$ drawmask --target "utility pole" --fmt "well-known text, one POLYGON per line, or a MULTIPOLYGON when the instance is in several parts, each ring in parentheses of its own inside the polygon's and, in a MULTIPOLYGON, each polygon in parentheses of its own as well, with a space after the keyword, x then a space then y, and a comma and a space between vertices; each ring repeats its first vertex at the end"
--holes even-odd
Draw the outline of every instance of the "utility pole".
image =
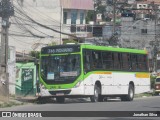
POLYGON ((153 70, 154 68, 154 72, 157 72, 157 57, 158 49, 159 45, 157 35, 157 6, 153 1, 153 8, 155 15, 155 35, 154 48, 154 55, 153 60, 154 58, 154 63, 153 66, 154 64, 153 70))
POLYGON ((112 32, 114 36, 115 32, 115 30, 116 24, 115 26, 116 18, 116 0, 113 0, 113 32, 112 32))
POLYGON ((61 36, 62 32, 61 34, 62 30, 62 20, 63 8, 64 7, 60 6, 60 46, 62 43, 62 34, 61 36))
POLYGON ((10 25, 9 21, 9 17, 13 15, 14 14, 14 10, 12 5, 10 1, 11 0, 1 0, 0 3, 0 17, 2 17, 2 21, 1 34, 1 48, 0 53, 1 51, 0 58, 0 100, 7 102, 9 101, 9 82, 8 65, 8 30, 10 25))

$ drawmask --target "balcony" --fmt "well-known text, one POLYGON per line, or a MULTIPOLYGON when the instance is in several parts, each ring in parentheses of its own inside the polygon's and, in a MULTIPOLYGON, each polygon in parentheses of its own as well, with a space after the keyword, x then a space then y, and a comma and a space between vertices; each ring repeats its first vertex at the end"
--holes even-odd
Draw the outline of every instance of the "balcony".
MULTIPOLYGON (((86 24, 82 25, 63 25, 63 32, 64 32, 75 35, 75 36, 84 38, 93 37, 108 37, 112 36, 113 32, 112 34, 112 25, 95 25, 86 24)), ((120 26, 116 26, 116 34, 117 32, 119 36, 121 34, 121 30, 120 26)))
POLYGON ((103 26, 101 25, 90 25, 86 24, 84 25, 71 25, 70 28, 70 32, 74 34, 76 33, 77 34, 81 33, 92 34, 92 37, 102 37, 102 30, 103 26))

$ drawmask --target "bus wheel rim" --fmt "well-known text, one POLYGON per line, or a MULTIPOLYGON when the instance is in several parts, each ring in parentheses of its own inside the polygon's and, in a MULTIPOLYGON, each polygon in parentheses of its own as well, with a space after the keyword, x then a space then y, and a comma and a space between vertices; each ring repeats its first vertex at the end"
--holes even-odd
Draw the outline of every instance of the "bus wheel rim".
POLYGON ((132 89, 130 89, 130 98, 133 98, 133 94, 134 94, 132 89))
POLYGON ((98 92, 96 88, 95 90, 95 95, 94 96, 96 102, 98 99, 98 92))

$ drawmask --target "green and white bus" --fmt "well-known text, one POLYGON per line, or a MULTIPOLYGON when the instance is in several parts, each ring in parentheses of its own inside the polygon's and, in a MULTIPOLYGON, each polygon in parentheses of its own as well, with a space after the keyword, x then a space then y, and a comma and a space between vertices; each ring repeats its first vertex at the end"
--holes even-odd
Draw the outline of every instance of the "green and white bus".
POLYGON ((104 97, 112 97, 110 96, 120 97, 122 101, 132 101, 134 97, 134 94, 142 93, 145 92, 150 91, 150 76, 148 68, 148 62, 147 51, 143 50, 132 49, 122 48, 117 48, 104 46, 100 46, 85 44, 76 45, 61 45, 45 47, 41 48, 40 61, 40 67, 39 71, 40 79, 40 97, 55 97, 57 102, 62 103, 65 101, 65 98, 78 97, 90 97, 91 102, 99 102, 103 101, 104 97))

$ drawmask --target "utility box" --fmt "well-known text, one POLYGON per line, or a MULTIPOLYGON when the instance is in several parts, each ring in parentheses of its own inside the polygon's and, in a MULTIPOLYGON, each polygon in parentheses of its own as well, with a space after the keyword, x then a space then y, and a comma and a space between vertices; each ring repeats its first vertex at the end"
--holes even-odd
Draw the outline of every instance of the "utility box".
POLYGON ((36 96, 36 64, 35 66, 34 62, 30 62, 26 63, 16 63, 16 96, 23 96, 21 97, 30 96, 36 96))

